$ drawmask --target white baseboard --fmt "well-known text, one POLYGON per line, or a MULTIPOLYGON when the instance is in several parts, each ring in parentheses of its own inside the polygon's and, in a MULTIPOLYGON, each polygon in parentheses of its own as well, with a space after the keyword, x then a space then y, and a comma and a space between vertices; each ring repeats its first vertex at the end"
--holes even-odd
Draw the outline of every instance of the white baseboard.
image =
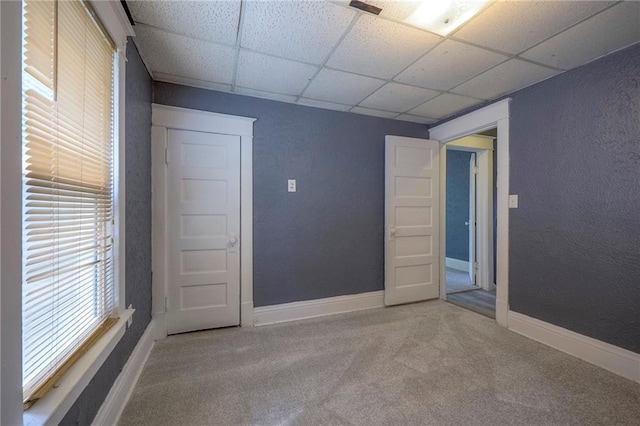
POLYGON ((92 426, 109 426, 116 425, 131 395, 150 353, 155 341, 155 337, 158 332, 158 321, 155 317, 147 327, 122 370, 118 376, 92 423, 92 426))
POLYGON ((470 262, 457 259, 447 257, 446 260, 446 267, 462 271, 468 272, 469 270, 469 263, 470 262))
POLYGON ((255 308, 254 311, 254 324, 257 326, 284 322, 318 317, 361 310, 382 307, 384 306, 384 291, 371 292, 352 295, 340 296, 328 298, 282 304, 255 308))
POLYGON ((508 328, 515 332, 561 351, 569 354, 636 382, 640 383, 640 355, 630 351, 592 338, 513 311, 508 311, 508 328))

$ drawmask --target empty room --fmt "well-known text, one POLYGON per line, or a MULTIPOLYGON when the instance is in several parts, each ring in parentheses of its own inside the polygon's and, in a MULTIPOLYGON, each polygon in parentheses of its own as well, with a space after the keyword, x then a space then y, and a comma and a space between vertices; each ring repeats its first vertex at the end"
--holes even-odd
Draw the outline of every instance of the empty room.
POLYGON ((640 410, 640 1, 418 0, 2 0, 0 14, 0 425, 186 426, 227 425, 638 425, 640 410))

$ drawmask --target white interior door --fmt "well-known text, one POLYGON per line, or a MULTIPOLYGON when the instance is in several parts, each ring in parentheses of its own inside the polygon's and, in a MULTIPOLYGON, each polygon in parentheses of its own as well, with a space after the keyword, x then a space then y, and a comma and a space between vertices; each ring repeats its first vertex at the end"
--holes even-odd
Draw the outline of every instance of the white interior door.
POLYGON ((167 196, 168 208, 168 272, 167 329, 169 334, 211 328, 238 325, 240 316, 240 137, 236 136, 180 130, 168 130, 168 192, 167 196))
POLYGON ((386 136, 385 243, 385 305, 394 305, 439 297, 439 243, 439 153, 440 145, 438 141, 392 136, 386 136))

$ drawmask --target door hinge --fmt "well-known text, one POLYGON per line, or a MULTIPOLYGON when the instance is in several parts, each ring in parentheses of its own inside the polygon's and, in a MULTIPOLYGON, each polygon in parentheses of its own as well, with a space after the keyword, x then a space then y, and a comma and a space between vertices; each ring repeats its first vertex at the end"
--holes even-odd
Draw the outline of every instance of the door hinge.
POLYGON ((479 269, 479 264, 478 262, 474 262, 474 269, 477 270, 479 269))
POLYGON ((477 167, 473 167, 473 174, 476 175, 479 173, 479 168, 477 167))
POLYGON ((165 314, 168 310, 168 300, 167 296, 165 296, 164 301, 164 308, 165 314))
POLYGON ((164 151, 165 157, 165 164, 168 164, 169 162, 168 148, 165 148, 165 153, 164 151))

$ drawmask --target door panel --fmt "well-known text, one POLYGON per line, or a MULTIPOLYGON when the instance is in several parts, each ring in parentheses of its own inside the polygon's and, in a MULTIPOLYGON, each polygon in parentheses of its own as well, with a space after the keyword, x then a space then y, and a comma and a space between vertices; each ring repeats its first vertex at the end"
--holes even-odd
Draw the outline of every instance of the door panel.
POLYGON ((211 328, 238 325, 240 317, 240 258, 239 249, 240 227, 240 137, 181 130, 168 130, 168 248, 169 274, 167 312, 168 334, 211 328))
POLYGON ((391 305, 418 301, 439 297, 439 153, 440 145, 437 141, 393 136, 386 136, 385 248, 385 305, 391 305))

